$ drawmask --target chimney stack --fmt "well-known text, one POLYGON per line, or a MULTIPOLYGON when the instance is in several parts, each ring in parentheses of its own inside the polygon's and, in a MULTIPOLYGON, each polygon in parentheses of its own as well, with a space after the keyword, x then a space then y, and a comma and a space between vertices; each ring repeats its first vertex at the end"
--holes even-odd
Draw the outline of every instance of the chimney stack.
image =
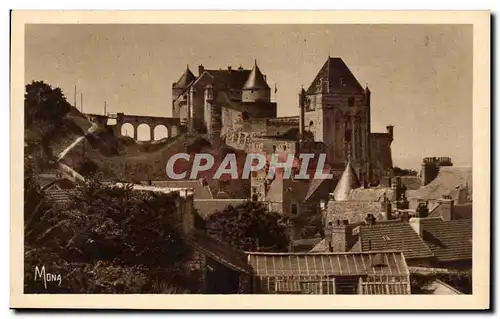
POLYGON ((448 197, 444 197, 437 200, 438 205, 440 205, 435 209, 438 209, 439 213, 443 219, 444 221, 454 220, 455 218, 454 200, 448 197))
POLYGON ((375 225, 376 221, 376 217, 372 214, 371 213, 367 214, 367 215, 365 219, 365 221, 368 226, 372 226, 375 225))
POLYGON ((228 66, 228 71, 231 71, 232 69, 232 67, 230 66, 228 66))
POLYGON ((400 214, 400 218, 401 222, 408 222, 410 218, 408 211, 402 211, 400 214))
POLYGON ((422 202, 420 203, 419 203, 416 209, 417 215, 420 218, 424 218, 428 217, 429 213, 428 202, 422 202))
POLYGON ((325 227, 325 239, 329 252, 348 252, 350 244, 352 235, 352 226, 350 225, 348 220, 336 220, 333 224, 329 222, 327 227, 325 227))

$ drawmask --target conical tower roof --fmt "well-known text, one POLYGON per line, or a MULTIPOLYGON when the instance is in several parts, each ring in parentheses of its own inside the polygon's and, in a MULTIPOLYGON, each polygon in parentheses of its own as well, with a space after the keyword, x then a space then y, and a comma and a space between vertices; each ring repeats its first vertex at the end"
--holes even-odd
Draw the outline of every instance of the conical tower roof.
POLYGON ((257 65, 256 60, 253 68, 246 82, 243 87, 243 89, 270 89, 262 73, 257 65))
POLYGON ((357 176, 351 164, 350 160, 349 160, 343 173, 334 191, 334 197, 335 201, 345 201, 349 199, 349 195, 352 189, 359 188, 361 185, 357 176))
POLYGON ((187 66, 185 71, 178 81, 175 83, 173 87, 179 89, 183 89, 188 87, 188 85, 192 83, 196 78, 192 72, 190 71, 189 66, 187 66))

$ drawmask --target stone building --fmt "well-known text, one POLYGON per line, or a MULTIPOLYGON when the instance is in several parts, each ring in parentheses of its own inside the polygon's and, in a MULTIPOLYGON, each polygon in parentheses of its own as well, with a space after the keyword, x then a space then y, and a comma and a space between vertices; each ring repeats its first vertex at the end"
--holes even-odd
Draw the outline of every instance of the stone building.
POLYGON ((366 187, 373 182, 377 183, 392 167, 391 144, 393 137, 393 127, 388 125, 386 133, 372 133, 370 124, 371 98, 370 90, 362 87, 341 58, 328 58, 307 90, 301 88, 298 99, 299 116, 277 118, 277 104, 271 101, 271 90, 256 61, 251 71, 242 67, 212 70, 199 66, 197 77, 188 68, 172 86, 172 105, 174 118, 178 117, 190 133, 205 133, 214 147, 224 144, 234 149, 248 153, 257 152, 269 155, 277 153, 284 158, 289 154, 309 153, 326 154, 326 167, 335 177, 331 180, 283 181, 266 180, 264 172, 253 175, 251 179, 251 192, 248 197, 253 200, 268 201, 277 211, 290 214, 305 211, 317 211, 321 200, 328 201, 328 194, 332 192, 341 174, 347 165, 359 179, 358 184, 366 187))

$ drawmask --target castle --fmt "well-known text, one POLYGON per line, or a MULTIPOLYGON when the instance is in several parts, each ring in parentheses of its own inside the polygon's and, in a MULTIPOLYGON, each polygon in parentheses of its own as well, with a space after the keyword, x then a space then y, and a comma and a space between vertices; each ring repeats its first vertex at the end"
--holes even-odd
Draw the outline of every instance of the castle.
POLYGON ((345 168, 349 158, 352 167, 365 186, 371 183, 377 183, 392 167, 391 144, 393 140, 393 126, 387 126, 387 133, 372 133, 370 124, 371 104, 371 93, 368 87, 362 87, 341 58, 328 57, 307 90, 300 90, 298 101, 299 116, 277 118, 277 104, 271 101, 271 89, 256 62, 251 70, 240 67, 215 70, 206 69, 201 64, 198 68, 198 76, 194 75, 188 67, 178 80, 172 84, 172 113, 174 118, 180 118, 181 125, 187 127, 188 132, 206 132, 213 144, 225 143, 229 146, 247 151, 272 152, 303 152, 326 153, 328 166, 339 175, 345 168))

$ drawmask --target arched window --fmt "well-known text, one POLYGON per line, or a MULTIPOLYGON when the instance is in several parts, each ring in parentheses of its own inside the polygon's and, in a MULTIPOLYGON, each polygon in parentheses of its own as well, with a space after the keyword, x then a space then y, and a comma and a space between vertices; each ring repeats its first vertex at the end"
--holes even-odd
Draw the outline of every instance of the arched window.
POLYGON ((298 213, 298 208, 296 204, 292 204, 291 207, 291 211, 292 215, 297 215, 298 213))

